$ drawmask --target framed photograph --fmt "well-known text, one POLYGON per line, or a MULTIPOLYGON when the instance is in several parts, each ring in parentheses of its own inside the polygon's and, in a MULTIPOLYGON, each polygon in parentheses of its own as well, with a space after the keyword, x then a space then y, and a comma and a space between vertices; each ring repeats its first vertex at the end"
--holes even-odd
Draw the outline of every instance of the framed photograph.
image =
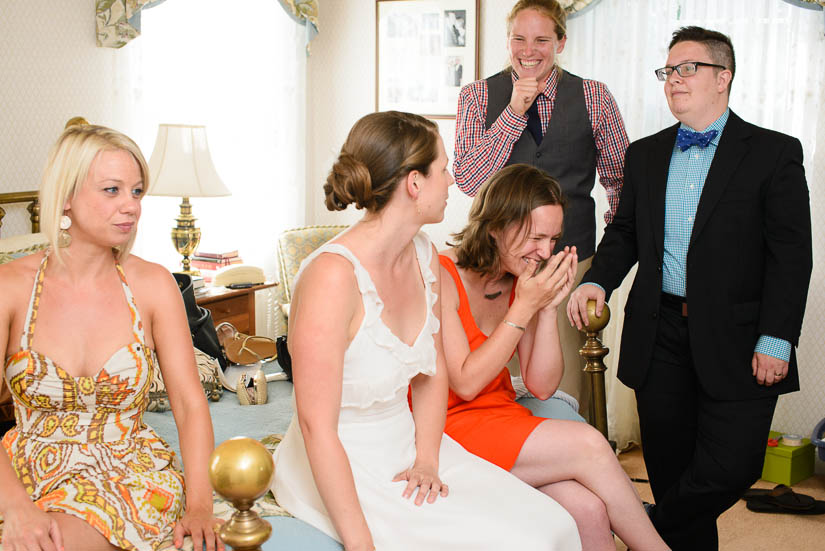
POLYGON ((455 118, 460 88, 478 78, 479 0, 376 0, 376 111, 395 110, 411 112, 433 118, 455 118))

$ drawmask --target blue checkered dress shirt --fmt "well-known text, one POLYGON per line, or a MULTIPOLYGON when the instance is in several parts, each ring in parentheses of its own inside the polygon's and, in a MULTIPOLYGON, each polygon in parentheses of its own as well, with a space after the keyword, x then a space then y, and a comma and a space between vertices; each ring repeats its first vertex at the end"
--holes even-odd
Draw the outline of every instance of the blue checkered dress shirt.
MULTIPOLYGON (((662 290, 667 293, 684 297, 686 292, 686 258, 696 212, 707 175, 730 113, 729 109, 703 131, 717 130, 718 134, 704 150, 696 145, 684 151, 674 145, 667 182, 665 211, 664 256, 662 290)), ((754 351, 789 362, 791 346, 789 341, 761 334, 754 351)), ((682 123, 681 128, 691 131, 697 131, 682 123)))
MULTIPOLYGON (((717 130, 718 134, 705 149, 694 146, 682 152, 674 143, 666 190, 664 252, 662 291, 670 294, 685 297, 686 291, 686 258, 696 212, 707 175, 730 113, 729 108, 718 119, 701 132, 717 130)), ((786 361, 790 358, 791 344, 785 340, 761 334, 754 351, 786 361)), ((697 131, 683 123, 680 128, 692 131, 697 131)))

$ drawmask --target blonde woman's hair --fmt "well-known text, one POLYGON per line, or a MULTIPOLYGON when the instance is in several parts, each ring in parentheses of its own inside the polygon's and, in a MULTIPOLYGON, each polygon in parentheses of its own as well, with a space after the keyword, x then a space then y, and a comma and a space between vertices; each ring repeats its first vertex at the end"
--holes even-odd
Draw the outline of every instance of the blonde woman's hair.
POLYGON ((428 177, 430 165, 437 159, 438 128, 435 123, 419 115, 394 111, 388 111, 368 114, 357 121, 350 131, 337 159, 329 173, 324 186, 326 208, 330 210, 343 210, 351 203, 372 213, 381 211, 388 202, 402 178, 415 170, 428 177))
MULTIPOLYGON (((82 124, 67 127, 51 150, 45 166, 39 192, 41 229, 51 246, 53 256, 62 263, 61 250, 57 245, 60 229, 59 225, 67 200, 76 196, 87 177, 91 164, 101 151, 128 151, 139 165, 145 192, 149 187, 149 171, 147 163, 137 144, 123 133, 102 126, 82 124)), ((122 259, 129 255, 137 233, 134 230, 128 242, 116 250, 116 258, 122 259)))
POLYGON ((498 171, 482 185, 472 204, 467 225, 459 232, 452 234, 452 242, 457 258, 457 265, 462 268, 471 270, 482 275, 498 275, 501 268, 499 251, 494 234, 500 235, 509 227, 515 225, 520 233, 526 226, 529 232, 531 221, 531 212, 536 208, 547 205, 559 205, 563 208, 567 205, 559 183, 544 171, 533 166, 525 164, 513 164, 498 171))
POLYGON ((515 17, 522 11, 528 9, 532 9, 546 16, 554 22, 556 30, 557 39, 560 40, 566 36, 566 14, 565 9, 561 6, 557 0, 519 0, 513 7, 509 13, 506 20, 508 37, 515 17))

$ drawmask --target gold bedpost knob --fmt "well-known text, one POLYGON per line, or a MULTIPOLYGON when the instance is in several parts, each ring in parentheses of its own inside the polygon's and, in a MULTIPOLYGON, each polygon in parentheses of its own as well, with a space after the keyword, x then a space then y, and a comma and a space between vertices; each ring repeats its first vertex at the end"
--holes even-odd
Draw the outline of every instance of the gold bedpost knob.
POLYGON ((589 321, 589 325, 587 325, 585 331, 589 337, 592 332, 594 334, 600 332, 605 327, 606 327, 610 319, 610 309, 606 302, 604 304, 601 316, 596 316, 595 312, 596 310, 596 301, 591 299, 587 304, 587 313, 589 321))
POLYGON ((600 316, 595 316, 596 300, 589 300, 587 304, 587 313, 589 321, 589 325, 583 327, 582 332, 586 333, 587 337, 585 344, 578 352, 585 361, 584 373, 587 373, 591 399, 589 410, 590 421, 609 441, 606 404, 605 379, 604 373, 606 369, 603 359, 609 352, 608 348, 604 346, 598 338, 598 333, 607 326, 610 319, 610 310, 606 302, 600 316))
POLYGON ((274 474, 274 465, 271 453, 259 442, 253 439, 244 437, 237 437, 228 440, 217 446, 210 457, 209 474, 211 484, 217 493, 232 503, 236 510, 231 519, 220 528, 219 535, 223 542, 236 551, 260 551, 260 546, 269 538, 272 529, 270 524, 251 509, 257 499, 264 495, 270 488, 274 474))

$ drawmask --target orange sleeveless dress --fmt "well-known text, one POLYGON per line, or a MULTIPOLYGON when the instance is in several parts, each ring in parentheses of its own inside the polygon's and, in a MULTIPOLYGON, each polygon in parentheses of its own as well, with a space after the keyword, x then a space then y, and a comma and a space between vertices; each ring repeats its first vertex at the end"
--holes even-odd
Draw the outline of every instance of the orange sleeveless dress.
MULTIPOLYGON (((534 416, 529 409, 517 403, 507 366, 471 401, 464 401, 450 389, 445 432, 470 452, 508 471, 512 469, 525 441, 532 431, 546 419, 534 416)), ((472 352, 481 346, 488 337, 477 326, 472 315, 467 295, 455 265, 450 258, 439 255, 440 263, 451 275, 456 285, 459 296, 458 313, 472 352)), ((514 287, 510 297, 510 303, 514 298, 514 287)))

